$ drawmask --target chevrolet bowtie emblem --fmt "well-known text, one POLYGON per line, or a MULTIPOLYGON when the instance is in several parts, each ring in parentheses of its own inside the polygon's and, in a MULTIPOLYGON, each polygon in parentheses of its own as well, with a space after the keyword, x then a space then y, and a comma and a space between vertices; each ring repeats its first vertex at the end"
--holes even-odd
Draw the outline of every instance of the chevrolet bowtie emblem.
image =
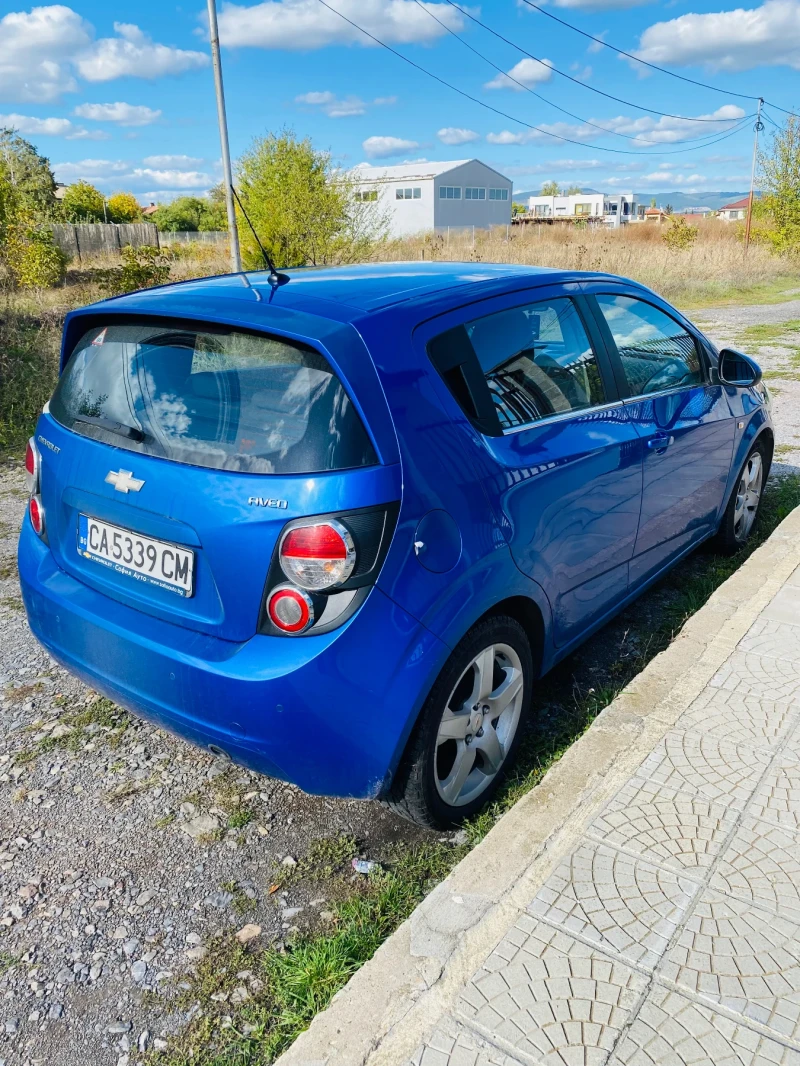
POLYGON ((134 478, 131 471, 122 469, 118 472, 110 471, 105 478, 105 482, 111 484, 118 491, 126 494, 131 491, 138 492, 145 484, 144 480, 134 478))

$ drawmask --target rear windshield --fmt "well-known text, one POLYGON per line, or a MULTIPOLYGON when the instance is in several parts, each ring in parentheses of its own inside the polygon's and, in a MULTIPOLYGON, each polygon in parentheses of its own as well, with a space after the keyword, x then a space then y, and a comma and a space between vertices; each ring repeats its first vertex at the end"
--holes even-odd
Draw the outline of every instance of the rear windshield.
POLYGON ((267 474, 322 472, 375 464, 377 460, 363 425, 343 386, 324 357, 311 348, 279 338, 236 331, 136 323, 100 325, 86 332, 75 346, 51 401, 50 412, 65 427, 114 446, 195 466, 267 474))

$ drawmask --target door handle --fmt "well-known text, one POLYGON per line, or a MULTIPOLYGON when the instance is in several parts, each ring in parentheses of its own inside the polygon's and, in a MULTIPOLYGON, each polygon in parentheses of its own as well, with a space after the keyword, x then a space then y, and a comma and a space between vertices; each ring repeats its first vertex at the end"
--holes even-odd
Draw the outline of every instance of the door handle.
POLYGON ((658 454, 663 454, 674 440, 674 436, 659 435, 648 440, 647 445, 648 449, 657 453, 658 454))

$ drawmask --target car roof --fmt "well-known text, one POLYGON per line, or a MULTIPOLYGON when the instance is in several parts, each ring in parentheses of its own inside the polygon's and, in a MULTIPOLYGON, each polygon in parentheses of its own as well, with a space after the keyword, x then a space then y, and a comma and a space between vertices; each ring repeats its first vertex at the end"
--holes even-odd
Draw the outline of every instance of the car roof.
POLYGON ((336 318, 352 318, 399 303, 429 297, 437 293, 505 279, 546 276, 551 281, 576 277, 576 272, 543 267, 505 264, 436 262, 390 262, 319 268, 301 268, 282 271, 290 280, 274 288, 266 271, 222 275, 191 280, 114 298, 112 304, 144 310, 147 299, 155 297, 160 310, 180 314, 182 301, 229 299, 253 300, 253 295, 274 306, 312 311, 316 303, 320 315, 327 318, 331 311, 324 305, 333 304, 339 308, 336 318))

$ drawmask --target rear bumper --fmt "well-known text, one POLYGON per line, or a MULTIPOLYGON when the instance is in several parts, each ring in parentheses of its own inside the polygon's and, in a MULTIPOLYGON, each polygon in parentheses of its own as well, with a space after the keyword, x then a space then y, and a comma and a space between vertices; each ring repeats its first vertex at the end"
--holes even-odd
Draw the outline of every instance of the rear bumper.
POLYGON ((19 542, 19 569, 22 591, 31 630, 53 657, 88 684, 127 709, 200 746, 221 748, 235 761, 262 773, 290 781, 310 793, 361 798, 378 796, 387 785, 421 705, 449 652, 445 645, 375 587, 360 610, 339 630, 317 637, 285 638, 258 635, 241 644, 220 640, 147 616, 80 583, 57 567, 48 548, 36 537, 26 520, 19 542))

